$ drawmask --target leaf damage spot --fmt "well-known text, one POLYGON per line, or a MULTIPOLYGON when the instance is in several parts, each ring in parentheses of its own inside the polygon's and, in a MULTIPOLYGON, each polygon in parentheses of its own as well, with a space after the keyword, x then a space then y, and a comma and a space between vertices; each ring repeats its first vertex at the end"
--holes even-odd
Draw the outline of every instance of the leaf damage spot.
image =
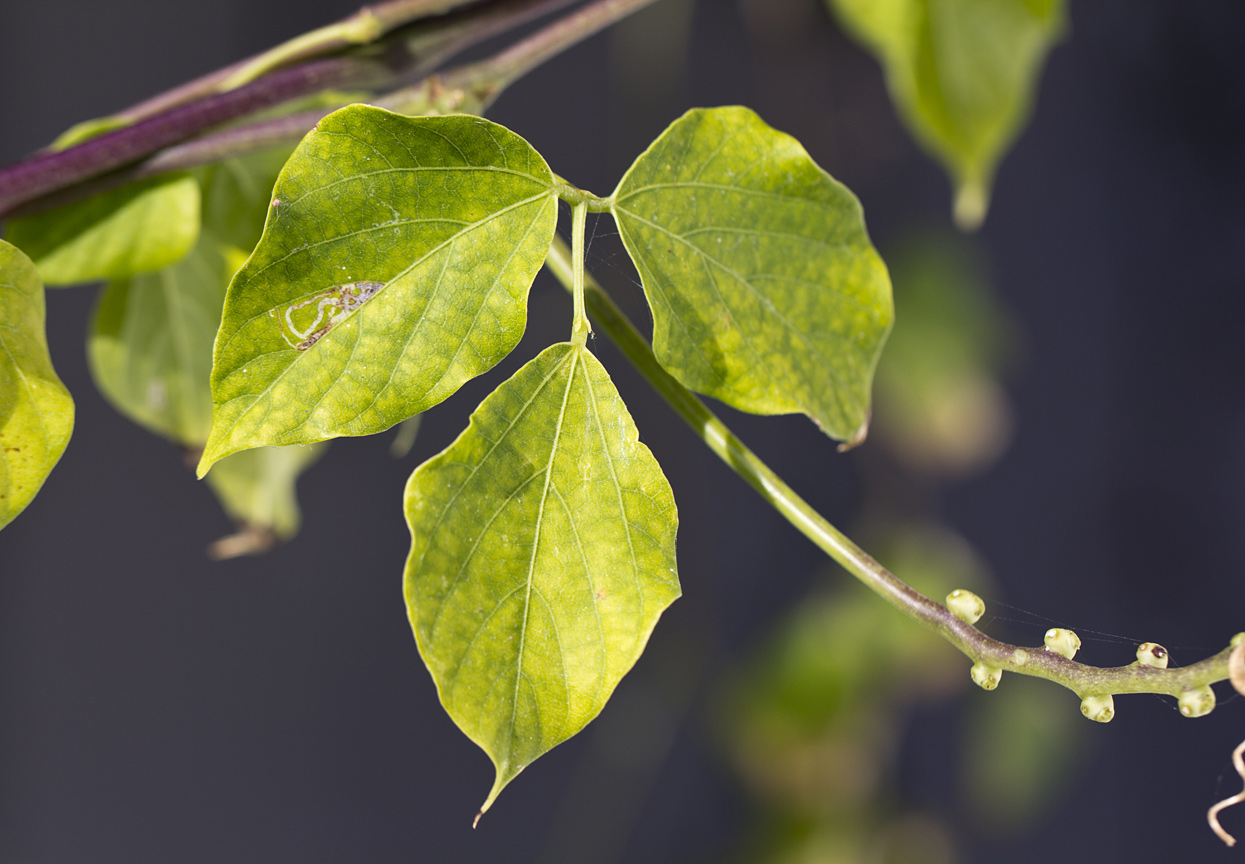
POLYGON ((282 335, 291 346, 300 351, 307 350, 350 314, 358 309, 379 292, 387 283, 370 281, 361 281, 334 286, 323 292, 288 306, 281 317, 282 335))

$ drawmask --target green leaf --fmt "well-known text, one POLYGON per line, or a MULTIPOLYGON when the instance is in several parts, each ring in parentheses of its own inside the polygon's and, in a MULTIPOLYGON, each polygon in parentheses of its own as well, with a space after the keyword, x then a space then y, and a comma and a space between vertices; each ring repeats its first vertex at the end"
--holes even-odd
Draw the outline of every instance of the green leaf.
POLYGON ((961 227, 974 228, 984 219, 998 162, 1028 119, 1045 56, 1064 31, 1064 0, 826 0, 842 22, 882 62, 893 102, 914 136, 945 165, 956 187, 955 215, 961 227))
POLYGON ((44 290, 34 265, 19 249, 0 239, 0 529, 7 525, 29 504, 64 451, 72 432, 74 413, 73 400, 52 367, 45 335, 44 290))
POLYGON ((188 174, 174 174, 145 180, 10 223, 7 239, 27 252, 47 285, 67 285, 103 279, 123 278, 158 270, 179 260, 193 248, 200 229, 200 196, 198 183, 188 174))
POLYGON ((201 173, 203 230, 193 251, 173 265, 154 273, 109 282, 101 296, 88 341, 88 360, 98 388, 122 414, 161 436, 197 450, 202 448, 210 431, 212 406, 210 384, 213 342, 219 328, 226 287, 260 237, 271 189, 289 148, 216 163, 201 173))
POLYGON ((613 211, 626 247, 639 271, 654 319, 653 349, 660 362, 686 386, 745 411, 762 414, 806 413, 828 434, 842 441, 862 436, 868 419, 870 381, 893 315, 887 271, 867 238, 860 206, 853 194, 817 166, 796 140, 769 127, 748 109, 734 107, 691 110, 667 129, 627 172, 615 193, 613 211))
POLYGON ((203 229, 223 242, 240 249, 253 250, 261 237, 274 183, 291 153, 290 147, 282 147, 234 159, 224 160, 203 169, 201 177, 203 229))
POLYGON ((502 127, 479 118, 463 116, 409 118, 366 106, 350 106, 326 117, 301 143, 279 176, 263 237, 251 258, 230 286, 216 346, 212 383, 215 411, 211 435, 199 470, 201 475, 218 459, 237 450, 267 444, 309 443, 343 435, 362 435, 381 431, 447 398, 466 381, 492 367, 516 345, 526 325, 526 296, 551 242, 556 222, 554 179, 547 165, 529 144, 502 127))
POLYGON ((221 244, 205 236, 191 253, 172 267, 151 274, 110 282, 100 296, 88 342, 88 362, 98 388, 120 413, 147 429, 187 447, 200 448, 206 440, 211 423, 210 377, 213 341, 219 325, 225 289, 232 271, 221 244))
MULTIPOLYGON (((219 327, 227 284, 248 255, 227 241, 238 241, 248 249, 259 239, 270 190, 288 150, 219 163, 203 172, 203 231, 194 250, 177 263, 156 273, 110 282, 101 294, 88 343, 88 361, 99 389, 120 412, 146 428, 191 450, 200 451, 210 431, 212 406, 210 388, 213 340, 219 327)), ((296 477, 321 455, 322 447, 259 448, 227 457, 207 479, 227 514, 241 524, 239 532, 216 542, 210 550, 216 559, 261 552, 297 533, 300 515, 295 493, 296 477)))
POLYGON ((496 768, 496 781, 481 811, 487 810, 503 787, 533 760, 577 732, 599 713, 619 680, 638 659, 661 612, 679 595, 674 546, 677 516, 670 487, 648 448, 638 441, 636 428, 605 370, 585 348, 567 343, 551 346, 483 401, 456 442, 411 474, 404 502, 413 540, 405 578, 405 593, 414 634, 446 709, 458 726, 488 753, 496 768))
MULTIPOLYGON (((297 534, 301 519, 295 488, 298 476, 320 457, 328 445, 321 444, 309 446, 267 447, 240 452, 222 459, 206 479, 228 515, 245 527, 239 536, 247 537, 247 529, 271 532, 277 540, 285 540, 297 534)), ((247 549, 232 554, 245 554, 262 549, 247 549)), ((234 556, 218 552, 214 557, 221 558, 234 556)), ((222 541, 218 541, 216 549, 224 545, 222 541)))

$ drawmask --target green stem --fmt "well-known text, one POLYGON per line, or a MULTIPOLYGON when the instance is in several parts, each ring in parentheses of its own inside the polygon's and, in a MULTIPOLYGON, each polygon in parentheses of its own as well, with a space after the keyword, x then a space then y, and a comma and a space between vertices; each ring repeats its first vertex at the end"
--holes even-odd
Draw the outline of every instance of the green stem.
MULTIPOLYGON (((1042 647, 1024 648, 995 640, 954 615, 946 606, 925 596, 898 578, 832 525, 761 461, 717 416, 661 366, 648 343, 590 275, 585 280, 585 304, 598 329, 614 341, 625 356, 709 448, 803 534, 859 580, 901 612, 935 630, 970 659, 1003 670, 1050 680, 1084 697, 1131 693, 1152 693, 1174 695, 1228 679, 1230 647, 1191 666, 1164 669, 1136 664, 1105 669, 1076 662, 1042 647)), ((553 274, 569 289, 574 284, 572 257, 561 239, 556 237, 545 262, 553 274)))

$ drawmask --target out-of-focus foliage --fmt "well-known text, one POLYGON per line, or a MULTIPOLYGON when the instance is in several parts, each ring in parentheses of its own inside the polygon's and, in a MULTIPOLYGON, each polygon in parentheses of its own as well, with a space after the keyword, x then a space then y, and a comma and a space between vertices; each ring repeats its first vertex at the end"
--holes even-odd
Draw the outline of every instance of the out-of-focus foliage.
POLYGON ((1010 440, 1011 411, 998 377, 1015 353, 1016 330, 991 294, 983 275, 984 266, 970 241, 947 232, 912 238, 889 256, 899 315, 877 373, 875 433, 909 468, 932 475, 962 475, 985 467, 1001 454, 1010 440))
POLYGON ((103 279, 121 279, 158 270, 177 262, 194 247, 200 228, 200 187, 192 176, 182 173, 152 178, 25 218, 13 220, 8 227, 8 240, 26 252, 36 265, 46 285, 69 285, 103 279))
POLYGON ((884 68, 892 102, 914 136, 946 166, 956 188, 955 217, 962 228, 975 228, 985 218, 997 165, 1028 119, 1045 56, 1064 31, 1064 0, 826 0, 845 27, 878 57, 884 68))
MULTIPOLYGON (((765 814, 752 837, 754 857, 744 856, 741 860, 776 862, 812 861, 867 862, 893 841, 919 833, 926 838, 920 856, 903 860, 931 864, 954 861, 949 833, 924 814, 909 812, 889 802, 905 715, 916 704, 942 700, 963 689, 969 680, 964 658, 932 632, 910 626, 865 589, 849 583, 833 590, 821 590, 805 600, 733 687, 725 716, 733 718, 727 734, 733 759, 765 814)), ((981 566, 962 540, 934 528, 903 528, 878 547, 880 560, 924 593, 941 597, 955 587, 981 591, 986 581, 981 566)))
MULTIPOLYGON (((195 187, 194 200, 202 205, 194 224, 203 226, 193 250, 179 261, 158 271, 110 281, 101 293, 87 345, 90 370, 101 393, 126 417, 194 454, 201 450, 208 437, 212 415, 210 377, 213 344, 220 323, 226 287, 259 238, 268 206, 269 191, 289 150, 276 150, 218 163, 188 179, 195 187)), ((263 450, 229 459, 208 483, 229 516, 239 523, 239 532, 214 543, 209 553, 218 558, 258 553, 297 533, 300 517, 295 494, 296 479, 321 453, 320 447, 263 450)))
MULTIPOLYGON (((833 862, 837 864, 951 864, 959 859, 954 829, 933 815, 904 805, 899 773, 900 745, 915 708, 926 712, 968 689, 968 662, 932 632, 913 627, 857 585, 818 590, 800 604, 730 689, 722 716, 731 718, 725 733, 733 760, 758 806, 758 818, 738 859, 750 862, 833 862)), ((964 773, 947 779, 947 811, 958 809, 995 831, 1015 830, 1038 813, 1064 780, 1076 757, 1077 713, 1046 698, 1040 683, 1010 675, 996 692, 967 691, 964 721, 944 745, 964 773)), ((960 538, 928 525, 899 527, 876 544, 881 561, 927 595, 940 598, 956 587, 982 592, 989 584, 979 560, 960 538)))
POLYGON ((963 790, 969 807, 981 817, 978 822, 1000 834, 1023 827, 1055 796, 1080 756, 1080 735, 1085 721, 1063 700, 1054 698, 1041 680, 1015 675, 1006 675, 998 690, 972 701, 962 737, 963 790))

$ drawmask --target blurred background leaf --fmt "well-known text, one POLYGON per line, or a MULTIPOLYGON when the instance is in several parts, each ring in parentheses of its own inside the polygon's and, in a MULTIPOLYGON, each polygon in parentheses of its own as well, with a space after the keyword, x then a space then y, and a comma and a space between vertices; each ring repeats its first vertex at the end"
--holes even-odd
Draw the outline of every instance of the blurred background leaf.
POLYGON ((961 228, 975 229, 985 218, 997 165, 1029 117, 1045 57, 1064 29, 1063 0, 826 0, 844 26, 877 56, 884 68, 892 102, 911 132, 946 168, 955 187, 954 215, 961 228))

